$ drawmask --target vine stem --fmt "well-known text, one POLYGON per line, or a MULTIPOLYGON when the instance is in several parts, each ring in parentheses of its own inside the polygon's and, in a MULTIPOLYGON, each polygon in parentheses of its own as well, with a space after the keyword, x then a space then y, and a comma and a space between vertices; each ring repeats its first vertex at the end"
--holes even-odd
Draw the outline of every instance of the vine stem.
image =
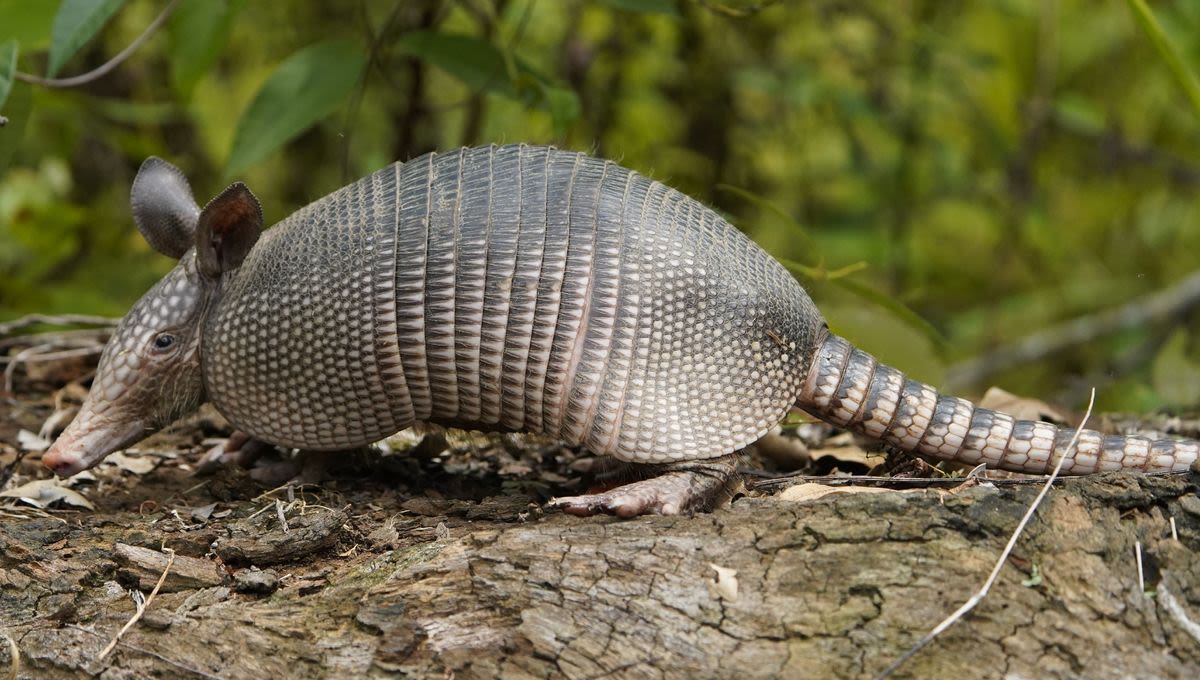
POLYGON ((86 73, 66 78, 46 78, 18 71, 14 75, 15 79, 25 82, 46 87, 57 88, 69 88, 89 83, 102 77, 117 67, 138 49, 164 24, 178 4, 180 0, 171 0, 166 6, 144 31, 125 48, 111 59, 95 69, 86 73))

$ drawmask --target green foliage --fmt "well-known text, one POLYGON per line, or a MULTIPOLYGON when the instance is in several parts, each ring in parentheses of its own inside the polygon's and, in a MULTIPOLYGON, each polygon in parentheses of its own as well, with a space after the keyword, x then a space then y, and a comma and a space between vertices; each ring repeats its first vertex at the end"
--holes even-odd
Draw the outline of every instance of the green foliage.
POLYGON ((1139 25, 1153 44, 1192 106, 1196 114, 1200 117, 1200 83, 1193 72, 1189 69, 1182 56, 1168 37, 1149 8, 1143 0, 1127 0, 1138 21, 1139 25))
POLYGON ((224 49, 229 37, 232 20, 243 3, 239 0, 182 0, 171 19, 169 29, 171 39, 169 57, 172 85, 177 93, 185 100, 189 97, 197 83, 214 65, 224 49))
POLYGON ((1168 403, 1183 404, 1191 404, 1200 403, 1200 362, 1188 356, 1187 349, 1189 340, 1186 334, 1177 330, 1164 345, 1155 358, 1152 365, 1153 386, 1158 395, 1168 403))
POLYGON ((653 13, 676 15, 678 12, 675 0, 604 0, 605 3, 615 8, 634 12, 653 13))
POLYGON ((225 171, 226 177, 232 177, 273 152, 279 147, 337 109, 354 88, 367 59, 359 47, 347 41, 328 41, 309 46, 298 51, 282 63, 264 84, 240 119, 225 171))
POLYGON ((18 51, 18 42, 15 39, 0 43, 0 108, 6 101, 14 81, 18 51))
POLYGON ((126 0, 62 0, 54 19, 47 74, 52 77, 58 74, 62 66, 96 35, 109 19, 119 10, 126 0))
MULTIPOLYGON (((353 3, 180 0, 165 29, 108 76, 83 88, 56 90, 15 83, 0 112, 11 120, 0 136, 0 317, 31 311, 121 312, 171 263, 147 249, 129 222, 128 186, 142 158, 155 153, 184 167, 202 203, 235 174, 255 188, 271 221, 365 173, 427 151, 488 142, 549 143, 606 156, 703 200, 792 267, 836 330, 917 376, 936 382, 951 364, 1010 345, 1034 331, 1125 305, 1185 278, 1200 263, 1200 119, 1192 100, 1200 53, 1200 6, 1193 2, 1115 3, 990 0, 972 3, 813 0, 808 2, 653 0, 415 0, 353 3)), ((1188 407, 1199 402, 1200 320, 1193 315, 1105 336, 988 378, 986 383, 1076 406, 1092 384, 1100 388, 1098 408, 1188 407)), ((84 73, 127 47, 164 8, 164 0, 129 0, 116 10, 77 25, 70 50, 57 26, 67 8, 103 10, 120 2, 0 2, 0 67, 39 74, 47 60, 84 73)))
POLYGON ((487 41, 467 35, 447 34, 431 31, 413 31, 400 36, 394 46, 400 53, 420 58, 456 77, 472 89, 490 92, 509 97, 516 97, 518 93, 517 83, 518 77, 517 68, 510 54, 503 52, 487 41))
POLYGON ((49 42, 51 20, 55 13, 55 3, 48 1, 29 2, 18 0, 11 0, 7 2, 0 2, 0 32, 7 38, 14 39, 27 50, 44 48, 49 42))
MULTIPOLYGON (((12 87, 7 100, 0 111, 8 118, 8 122, 0 131, 0 174, 5 172, 22 141, 31 109, 31 90, 29 86, 16 82, 12 87)), ((4 223, 0 221, 0 232, 2 232, 4 223)))
POLYGON ((562 133, 580 114, 579 98, 573 91, 557 86, 510 53, 485 40, 471 36, 418 30, 407 33, 399 38, 394 45, 398 53, 416 57, 452 75, 472 90, 494 94, 531 105, 542 106, 551 113, 557 132, 562 133))

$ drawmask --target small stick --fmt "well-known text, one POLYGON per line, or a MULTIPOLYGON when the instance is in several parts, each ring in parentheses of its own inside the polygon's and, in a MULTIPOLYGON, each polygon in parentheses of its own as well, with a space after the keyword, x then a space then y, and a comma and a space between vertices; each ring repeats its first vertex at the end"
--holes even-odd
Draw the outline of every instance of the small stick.
POLYGON ((1166 609, 1171 618, 1189 635, 1198 643, 1200 643, 1200 625, 1189 617, 1184 605, 1167 589, 1167 581, 1165 577, 1159 584, 1157 591, 1158 600, 1166 609))
POLYGON ((104 345, 115 329, 114 325, 106 327, 49 331, 35 333, 5 336, 0 335, 0 349, 18 346, 27 346, 44 342, 51 343, 57 346, 67 348, 87 346, 95 344, 104 345))
POLYGON ((281 499, 275 499, 275 507, 279 521, 285 534, 290 532, 289 526, 285 514, 285 505, 281 499))
POLYGON ((1144 593, 1145 591, 1144 576, 1142 554, 1142 547, 1140 541, 1135 541, 1135 554, 1138 578, 1139 590, 1144 593))
POLYGON ((158 581, 145 601, 137 605, 135 613, 118 632, 109 644, 97 657, 96 662, 102 661, 116 646, 124 634, 140 619, 159 591, 165 580, 173 564, 175 557, 175 551, 167 547, 162 550, 168 554, 168 562, 158 581))
MULTIPOLYGON (((84 357, 103 353, 103 345, 93 346, 41 353, 26 357, 19 354, 11 359, 7 357, 0 357, 0 363, 6 363, 14 366, 19 363, 34 363, 54 361, 78 357, 84 357)), ((39 348, 48 348, 48 345, 40 345, 39 348)))
POLYGON ((1091 415, 1095 398, 1095 390, 1093 387, 1087 410, 1051 474, 1017 526, 987 579, 979 591, 957 610, 945 619, 907 651, 876 676, 876 680, 882 680, 890 676, 905 662, 926 646, 944 631, 976 607, 986 596, 995 582, 1021 534, 1058 476, 1064 462, 1074 449, 1084 426, 1091 415))
POLYGON ((0 336, 6 336, 17 330, 36 325, 82 325, 115 326, 121 319, 100 316, 73 314, 58 315, 31 314, 5 323, 0 323, 0 336))
POLYGON ((1175 517, 1171 516, 1169 520, 1170 527, 1171 529, 1172 539, 1177 542, 1179 541, 1177 530, 1175 517))
POLYGON ((53 344, 43 344, 30 347, 21 351, 14 356, 4 371, 3 392, 11 394, 13 390, 13 377, 16 367, 30 356, 53 348, 53 344))

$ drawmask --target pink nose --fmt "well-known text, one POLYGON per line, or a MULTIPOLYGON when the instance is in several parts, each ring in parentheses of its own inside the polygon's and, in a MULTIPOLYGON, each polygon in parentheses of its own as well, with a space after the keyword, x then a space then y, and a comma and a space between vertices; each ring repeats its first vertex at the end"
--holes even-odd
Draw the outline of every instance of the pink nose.
POLYGON ((43 465, 51 470, 56 474, 62 477, 66 477, 74 474, 79 471, 80 463, 79 459, 63 455, 58 452, 52 450, 43 455, 42 461, 43 465))

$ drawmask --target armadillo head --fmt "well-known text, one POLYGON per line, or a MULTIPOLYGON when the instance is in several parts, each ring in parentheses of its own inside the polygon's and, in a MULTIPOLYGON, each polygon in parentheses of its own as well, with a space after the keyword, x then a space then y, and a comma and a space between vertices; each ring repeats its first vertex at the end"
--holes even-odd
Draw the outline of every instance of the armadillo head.
POLYGON ((238 267, 256 241, 262 225, 262 210, 252 193, 239 182, 229 187, 201 210, 194 201, 186 179, 173 165, 153 157, 144 162, 132 187, 131 202, 137 227, 156 250, 179 260, 179 264, 142 297, 125 316, 103 352, 92 387, 77 416, 43 456, 43 463, 63 477, 92 467, 110 453, 125 448, 196 409, 204 400, 201 360, 203 326, 209 309, 220 294, 222 275, 238 267))

